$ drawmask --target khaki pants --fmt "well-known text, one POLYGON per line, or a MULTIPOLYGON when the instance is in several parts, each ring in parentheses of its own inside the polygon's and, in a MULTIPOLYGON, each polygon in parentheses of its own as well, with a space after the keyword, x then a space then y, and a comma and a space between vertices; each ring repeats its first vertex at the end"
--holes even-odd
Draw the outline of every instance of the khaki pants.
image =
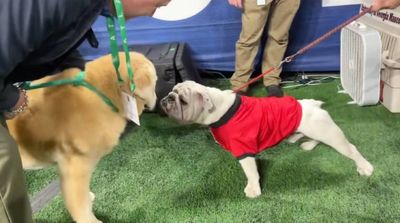
POLYGON ((3 117, 0 117, 0 194, 0 223, 29 223, 34 222, 32 218, 32 213, 27 192, 21 161, 17 146, 15 142, 10 135, 6 127, 3 117))
MULTIPOLYGON (((261 39, 264 32, 267 34, 267 40, 262 58, 262 73, 270 68, 278 66, 284 56, 288 43, 289 30, 291 26, 293 19, 296 14, 300 4, 300 0, 275 0, 265 5, 258 6, 256 0, 245 0, 242 16, 242 28, 239 39, 236 44, 236 55, 235 72, 231 78, 231 82, 232 88, 236 88, 248 81, 254 69, 255 59, 261 45, 261 39)), ((281 69, 276 72, 268 74, 264 77, 264 86, 279 85, 281 69)))

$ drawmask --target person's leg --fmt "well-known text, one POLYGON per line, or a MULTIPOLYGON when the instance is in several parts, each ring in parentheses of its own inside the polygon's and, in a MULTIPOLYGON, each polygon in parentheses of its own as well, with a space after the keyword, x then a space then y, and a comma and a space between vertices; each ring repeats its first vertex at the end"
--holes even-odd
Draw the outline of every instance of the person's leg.
MULTIPOLYGON (((286 51, 288 43, 289 32, 293 19, 295 16, 300 4, 300 0, 275 0, 271 6, 268 23, 267 30, 268 38, 264 50, 262 64, 262 71, 264 72, 272 67, 277 67, 282 60, 286 51)), ((280 77, 281 69, 277 70, 277 71, 264 76, 264 85, 268 87, 272 85, 277 86, 279 85, 281 80, 280 77)))
POLYGON ((252 1, 244 1, 244 5, 242 15, 242 28, 239 39, 236 44, 235 72, 232 76, 230 80, 233 89, 238 87, 247 82, 251 74, 252 74, 256 56, 259 49, 261 37, 267 20, 268 16, 269 9, 271 4, 261 6, 257 5, 256 0, 252 1))
POLYGON ((10 135, 5 125, 3 117, 0 117, 0 194, 0 223, 29 223, 34 222, 32 216, 32 212, 27 191, 20 157, 17 146, 15 142, 10 135))

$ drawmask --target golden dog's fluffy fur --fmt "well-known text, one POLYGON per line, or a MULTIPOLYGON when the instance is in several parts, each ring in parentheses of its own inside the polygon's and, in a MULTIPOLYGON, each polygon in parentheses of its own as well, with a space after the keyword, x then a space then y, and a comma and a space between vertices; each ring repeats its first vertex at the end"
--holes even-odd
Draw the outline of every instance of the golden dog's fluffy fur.
MULTIPOLYGON (((127 123, 124 111, 120 87, 117 82, 117 76, 113 66, 111 56, 107 55, 87 64, 85 70, 87 74, 85 80, 94 86, 108 97, 119 110, 119 112, 115 112, 94 92, 82 86, 65 85, 56 87, 50 87, 28 91, 29 107, 26 111, 7 123, 12 136, 17 140, 24 168, 29 169, 35 169, 54 164, 58 165, 63 195, 66 207, 74 220, 79 223, 101 222, 92 213, 92 204, 94 197, 89 188, 91 175, 96 165, 101 158, 112 151, 113 147, 117 145, 119 138, 127 123)), ((153 64, 141 54, 131 52, 130 56, 134 73, 134 78, 136 89, 133 94, 137 101, 138 113, 141 114, 146 105, 153 109, 156 102, 155 88, 157 76, 153 64)), ((81 71, 78 69, 68 69, 56 75, 46 77, 32 83, 34 84, 68 78, 73 78, 81 71)), ((121 75, 125 80, 122 88, 128 89, 128 78, 124 54, 120 54, 120 69, 121 75)))

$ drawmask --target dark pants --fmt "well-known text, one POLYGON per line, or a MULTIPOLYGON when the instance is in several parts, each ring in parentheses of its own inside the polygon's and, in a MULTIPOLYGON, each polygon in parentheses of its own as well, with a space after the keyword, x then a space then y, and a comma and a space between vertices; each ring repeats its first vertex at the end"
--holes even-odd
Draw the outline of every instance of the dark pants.
POLYGON ((4 118, 0 116, 1 125, 0 126, 0 223, 29 223, 33 222, 32 213, 27 192, 25 180, 18 148, 14 140, 10 135, 6 126, 4 118))

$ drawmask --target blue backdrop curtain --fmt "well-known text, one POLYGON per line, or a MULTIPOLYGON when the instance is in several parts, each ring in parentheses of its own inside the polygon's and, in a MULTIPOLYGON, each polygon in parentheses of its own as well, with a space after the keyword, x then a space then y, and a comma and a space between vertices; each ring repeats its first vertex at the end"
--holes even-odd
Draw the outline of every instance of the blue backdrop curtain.
MULTIPOLYGON (((140 17, 127 22, 127 29, 129 44, 147 44, 173 42, 186 42, 190 48, 197 67, 201 69, 228 71, 234 71, 235 53, 235 45, 241 29, 241 16, 239 10, 229 5, 227 0, 212 0, 210 4, 200 13, 190 18, 179 21, 164 21, 148 17, 140 17)), ((291 54, 357 13, 359 9, 359 5, 331 7, 321 7, 321 0, 301 0, 301 6, 293 24, 290 34, 290 43, 287 54, 291 54)), ((283 68, 284 70, 299 72, 338 71, 340 58, 340 33, 336 34, 283 68)), ((99 17, 93 27, 100 44, 98 49, 93 49, 85 42, 80 48, 81 52, 88 61, 110 52, 109 51, 108 35, 104 17, 99 17)))

